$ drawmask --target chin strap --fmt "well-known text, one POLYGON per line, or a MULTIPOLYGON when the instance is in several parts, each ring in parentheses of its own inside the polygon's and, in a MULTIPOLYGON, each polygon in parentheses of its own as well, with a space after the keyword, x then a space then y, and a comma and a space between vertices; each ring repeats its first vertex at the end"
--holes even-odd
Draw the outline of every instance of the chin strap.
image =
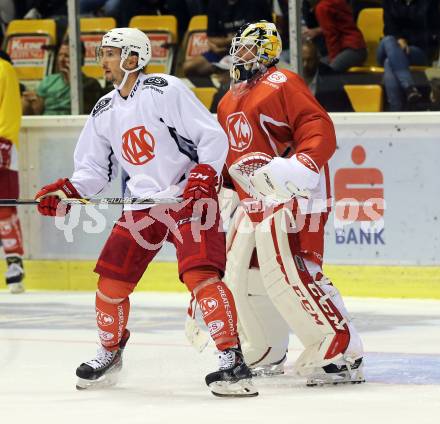
POLYGON ((124 72, 124 76, 120 84, 119 85, 115 83, 113 85, 115 89, 120 90, 122 89, 127 81, 128 75, 134 72, 140 71, 142 67, 138 67, 132 70, 127 70, 124 68, 123 67, 123 63, 120 64, 120 69, 124 72))

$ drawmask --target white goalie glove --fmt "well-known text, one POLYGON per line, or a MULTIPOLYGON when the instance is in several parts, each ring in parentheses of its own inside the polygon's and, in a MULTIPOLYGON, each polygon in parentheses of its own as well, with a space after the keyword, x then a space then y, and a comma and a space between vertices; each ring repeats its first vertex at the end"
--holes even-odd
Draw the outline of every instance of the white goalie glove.
POLYGON ((253 191, 257 197, 269 199, 277 203, 283 203, 288 201, 295 197, 304 198, 310 198, 310 190, 314 189, 318 184, 320 179, 320 172, 318 167, 310 157, 302 153, 299 153, 287 159, 278 157, 274 158, 267 164, 254 171, 249 180, 253 191))

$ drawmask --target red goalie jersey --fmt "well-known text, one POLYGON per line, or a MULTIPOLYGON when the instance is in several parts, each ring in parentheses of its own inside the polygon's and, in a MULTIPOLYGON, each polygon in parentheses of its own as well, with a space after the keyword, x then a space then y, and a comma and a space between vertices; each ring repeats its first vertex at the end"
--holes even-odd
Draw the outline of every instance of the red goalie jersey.
MULTIPOLYGON (((333 125, 329 116, 316 100, 303 80, 293 72, 286 70, 278 70, 274 65, 259 79, 247 86, 244 93, 234 93, 230 89, 221 101, 218 108, 218 119, 228 136, 230 147, 226 162, 227 167, 242 156, 249 153, 262 152, 274 157, 289 157, 296 153, 304 153, 312 159, 320 170, 320 182, 312 192, 311 200, 300 203, 301 210, 305 213, 318 212, 328 210, 330 194, 330 182, 327 162, 334 153, 336 146, 336 139, 333 125)), ((234 186, 242 199, 247 196, 234 181, 234 186)))

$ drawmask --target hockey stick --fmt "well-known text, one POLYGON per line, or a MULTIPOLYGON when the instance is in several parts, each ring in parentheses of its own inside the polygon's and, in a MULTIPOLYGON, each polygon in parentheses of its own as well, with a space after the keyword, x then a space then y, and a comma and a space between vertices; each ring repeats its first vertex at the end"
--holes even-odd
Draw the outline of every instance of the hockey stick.
MULTIPOLYGON (((120 197, 118 198, 80 198, 82 199, 70 198, 60 199, 62 203, 73 205, 79 204, 80 205, 91 205, 111 204, 115 205, 136 204, 152 205, 161 204, 174 204, 182 202, 183 198, 140 198, 120 197)), ((0 206, 8 206, 31 205, 38 205, 40 200, 28 199, 0 199, 0 206)))

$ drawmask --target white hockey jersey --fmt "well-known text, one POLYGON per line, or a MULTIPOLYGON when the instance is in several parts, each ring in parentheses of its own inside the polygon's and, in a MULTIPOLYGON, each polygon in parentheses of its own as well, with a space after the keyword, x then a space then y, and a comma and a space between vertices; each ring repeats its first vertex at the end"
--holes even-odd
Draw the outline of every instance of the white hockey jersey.
MULTIPOLYGON (((85 197, 91 197, 100 193, 117 174, 118 164, 126 171, 129 177, 127 185, 133 197, 146 198, 167 198, 181 195, 189 172, 197 163, 210 164, 220 175, 228 150, 228 141, 225 133, 217 121, 195 96, 178 78, 163 74, 140 74, 129 96, 125 100, 116 89, 104 96, 99 100, 89 117, 80 135, 74 154, 75 169, 71 181, 80 194, 85 197)), ((145 205, 126 206, 126 209, 144 209, 145 205)))

